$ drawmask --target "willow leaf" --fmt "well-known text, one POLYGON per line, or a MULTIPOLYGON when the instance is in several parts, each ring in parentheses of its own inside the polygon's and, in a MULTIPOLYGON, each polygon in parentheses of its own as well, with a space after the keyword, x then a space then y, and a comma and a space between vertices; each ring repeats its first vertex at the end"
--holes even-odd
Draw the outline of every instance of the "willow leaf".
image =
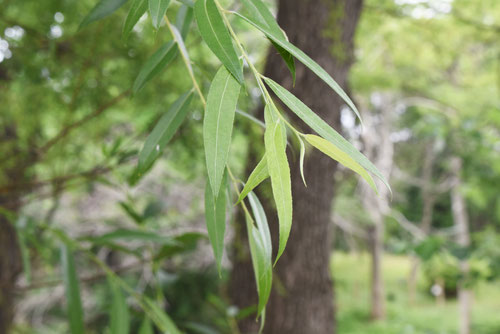
MULTIPOLYGON (((288 40, 285 34, 278 24, 266 5, 260 0, 242 0, 243 5, 247 10, 253 20, 268 28, 276 37, 280 37, 284 41, 288 40)), ((282 57, 285 62, 291 73, 293 78, 293 82, 295 83, 296 72, 295 67, 295 62, 293 56, 287 51, 282 47, 275 42, 271 40, 272 43, 282 57)))
POLYGON ((305 145, 303 141, 299 136, 298 138, 300 145, 300 169, 301 177, 305 186, 307 187, 307 185, 304 174, 304 169, 305 151, 305 145))
POLYGON ((148 318, 145 318, 142 323, 140 328, 138 334, 154 334, 154 331, 151 322, 148 318))
POLYGON ((81 300, 79 283, 71 248, 67 244, 63 244, 61 248, 61 261, 64 281, 66 298, 68 311, 68 316, 70 331, 71 334, 82 334, 85 332, 83 318, 83 309, 81 300))
POLYGON ((190 29, 194 16, 193 8, 183 4, 180 8, 177 14, 176 21, 176 26, 177 28, 180 32, 183 40, 185 40, 186 39, 190 29))
POLYGON ((208 94, 203 127, 203 133, 206 161, 208 176, 214 197, 217 197, 220 188, 228 157, 230 146, 236 107, 240 91, 240 85, 223 65, 214 77, 208 94))
POLYGON ((270 233, 267 219, 263 208, 256 195, 251 191, 248 196, 257 227, 247 221, 247 225, 252 259, 256 280, 257 288, 259 299, 257 315, 259 316, 263 314, 266 305, 269 298, 272 286, 272 246, 270 233))
POLYGON ((149 169, 176 132, 184 120, 189 110, 189 105, 193 97, 192 90, 182 95, 161 118, 151 133, 146 140, 144 146, 139 154, 138 172, 143 173, 149 169))
POLYGON ((144 85, 165 68, 177 55, 178 49, 176 43, 170 41, 158 49, 146 62, 141 69, 133 85, 133 94, 137 93, 144 85))
POLYGON ((148 0, 134 0, 126 18, 123 28, 122 33, 122 38, 125 42, 128 38, 130 33, 141 17, 147 10, 148 6, 148 0))
POLYGON ((101 19, 111 14, 125 4, 129 0, 100 0, 84 19, 79 26, 79 30, 91 23, 101 19))
POLYGON ((349 97, 336 81, 318 64, 302 51, 289 42, 285 40, 270 29, 258 21, 238 13, 235 13, 265 34, 268 38, 288 52, 311 70, 334 90, 346 103, 355 113, 361 122, 360 114, 355 105, 349 97))
POLYGON ((224 248, 224 239, 226 227, 226 199, 225 192, 226 188, 225 185, 227 177, 224 174, 223 183, 219 190, 218 196, 214 196, 209 182, 207 182, 205 192, 205 206, 206 224, 209 237, 214 253, 218 270, 220 276, 221 270, 221 264, 224 248))
POLYGON ((142 305, 146 310, 150 318, 159 328, 162 332, 170 334, 181 334, 181 331, 177 327, 173 321, 156 303, 147 297, 143 297, 141 301, 142 305))
POLYGON ((291 181, 291 176, 286 154, 286 142, 283 141, 283 134, 286 130, 280 121, 269 123, 272 118, 270 109, 265 109, 266 117, 265 145, 268 170, 270 175, 273 195, 276 205, 279 221, 279 247, 276 260, 277 262, 284 250, 290 233, 292 222, 292 204, 291 181))
POLYGON ((301 101, 287 90, 274 81, 268 78, 264 79, 269 86, 285 105, 315 131, 322 137, 330 142, 349 156, 368 171, 372 173, 376 176, 386 185, 389 190, 391 189, 389 184, 381 172, 360 152, 350 143, 322 119, 301 101))
POLYGON ((322 138, 315 135, 305 135, 306 141, 322 152, 343 165, 357 173, 366 180, 371 187, 377 192, 376 186, 372 178, 368 172, 359 164, 347 154, 327 140, 322 138))
POLYGON ((250 175, 241 193, 236 204, 238 204, 254 189, 262 182, 269 177, 269 174, 267 166, 267 159, 265 155, 264 156, 257 165, 250 175))
POLYGON ((172 0, 149 0, 149 10, 151 17, 153 25, 157 30, 159 28, 165 14, 171 1, 172 0))
POLYGON ((110 324, 111 334, 128 334, 130 327, 130 315, 127 304, 126 299, 120 287, 116 284, 115 284, 110 280, 111 289, 112 293, 112 302, 110 314, 110 324))
POLYGON ((219 59, 222 63, 232 74, 240 84, 243 84, 243 69, 233 45, 230 35, 214 0, 198 0, 195 4, 194 9, 196 20, 199 28, 200 34, 205 42, 212 51, 219 59))

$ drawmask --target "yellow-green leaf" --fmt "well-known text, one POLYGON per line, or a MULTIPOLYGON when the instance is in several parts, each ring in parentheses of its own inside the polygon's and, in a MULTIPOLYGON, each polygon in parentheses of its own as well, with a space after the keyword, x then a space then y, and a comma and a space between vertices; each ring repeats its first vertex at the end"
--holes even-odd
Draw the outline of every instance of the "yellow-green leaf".
POLYGON ((372 173, 376 176, 391 190, 389 183, 375 165, 374 165, 360 152, 350 143, 322 119, 301 101, 287 90, 271 79, 265 77, 265 81, 274 92, 284 103, 293 112, 322 137, 327 140, 349 156, 355 161, 368 171, 372 173))
POLYGON ((286 143, 283 139, 283 134, 287 131, 279 120, 273 121, 272 110, 265 108, 266 121, 265 144, 268 170, 270 175, 273 195, 276 205, 279 221, 279 247, 276 260, 277 262, 284 250, 291 230, 292 220, 292 210, 291 176, 286 153, 286 143))
POLYGON ((250 192, 254 189, 263 181, 269 177, 269 173, 267 167, 267 159, 265 155, 264 156, 257 165, 253 171, 250 175, 240 195, 236 204, 239 204, 248 194, 250 192))
POLYGON ((305 136, 307 142, 322 152, 343 165, 357 173, 366 180, 371 187, 377 192, 376 186, 372 178, 368 172, 359 164, 347 154, 327 140, 318 136, 309 134, 305 136))

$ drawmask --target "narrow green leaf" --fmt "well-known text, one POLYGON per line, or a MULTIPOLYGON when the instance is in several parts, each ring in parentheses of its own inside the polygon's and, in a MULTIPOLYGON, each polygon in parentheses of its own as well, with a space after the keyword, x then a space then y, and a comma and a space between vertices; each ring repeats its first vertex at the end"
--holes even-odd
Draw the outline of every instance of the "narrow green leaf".
POLYGON ((237 109, 236 112, 238 114, 244 117, 253 122, 261 127, 265 129, 265 124, 261 121, 255 117, 241 110, 237 109))
POLYGON ((266 120, 265 143, 268 170, 270 175, 273 195, 276 205, 279 221, 279 247, 277 256, 276 263, 284 251, 291 229, 292 221, 292 204, 291 181, 291 176, 286 153, 286 142, 283 141, 283 134, 286 130, 279 120, 272 123, 272 110, 265 108, 266 120))
POLYGON ((373 189, 377 192, 376 186, 371 176, 365 169, 346 153, 344 152, 327 140, 315 135, 306 135, 305 137, 308 142, 322 152, 343 165, 357 173, 365 179, 373 189))
POLYGON ((147 318, 145 318, 142 323, 138 334, 154 334, 153 328, 151 324, 151 321, 147 318))
POLYGON ((126 299, 121 289, 118 285, 113 283, 112 280, 109 280, 110 286, 112 293, 112 301, 110 313, 110 322, 111 334, 128 334, 130 327, 130 317, 129 310, 127 304, 126 299))
POLYGON ((333 78, 318 64, 302 51, 289 42, 285 40, 260 22, 238 13, 235 13, 265 34, 271 40, 291 54, 302 63, 310 69, 332 88, 346 103, 355 113, 361 122, 360 114, 355 105, 349 97, 333 78))
POLYGON ((192 0, 177 0, 181 3, 191 8, 195 7, 194 6, 194 1, 192 0))
POLYGON ((72 251, 68 245, 64 244, 61 247, 61 262, 64 280, 65 290, 68 312, 68 316, 70 331, 71 334, 84 334, 83 310, 80 293, 79 282, 75 267, 72 251))
POLYGON ((209 181, 207 181, 205 192, 205 208, 206 224, 209 237, 214 253, 218 270, 220 276, 221 270, 221 263, 224 250, 224 239, 226 227, 226 198, 225 194, 227 177, 225 172, 218 195, 214 197, 209 181))
POLYGON ((194 9, 196 20, 199 28, 200 34, 205 42, 212 51, 219 59, 222 63, 232 74, 240 84, 243 84, 243 69, 233 45, 230 35, 214 0, 198 0, 195 4, 194 9))
POLYGON ((148 6, 148 0, 133 0, 133 2, 125 21, 122 32, 122 39, 127 42, 130 33, 141 17, 147 10, 148 6))
POLYGON ((214 197, 218 195, 228 157, 230 146, 236 107, 240 91, 240 86, 231 74, 222 66, 217 73, 213 80, 208 94, 203 127, 203 133, 206 161, 209 180, 214 197))
POLYGON ((172 40, 158 49, 146 62, 141 69, 133 85, 133 94, 137 93, 145 84, 166 67, 177 55, 178 49, 176 44, 172 40))
POLYGON ((272 247, 270 233, 266 215, 260 202, 253 192, 250 192, 248 196, 257 227, 254 225, 251 217, 246 213, 246 221, 250 247, 252 261, 259 299, 257 311, 257 316, 262 316, 262 322, 264 322, 265 316, 265 307, 269 298, 272 286, 272 247))
POLYGON ((95 21, 99 20, 111 14, 125 4, 129 0, 100 0, 96 5, 82 21, 79 26, 79 30, 91 23, 95 21))
POLYGON ((389 190, 391 189, 389 184, 381 172, 360 152, 350 143, 316 114, 300 100, 284 88, 274 81, 265 77, 265 81, 278 97, 300 118, 322 137, 330 142, 349 156, 355 161, 367 170, 376 176, 386 185, 389 190))
POLYGON ((177 14, 176 21, 176 26, 177 28, 180 32, 183 40, 186 40, 188 34, 194 17, 194 13, 193 8, 188 6, 184 4, 180 8, 177 14))
POLYGON ((239 197, 237 204, 239 204, 246 196, 262 182, 269 177, 269 174, 267 166, 267 158, 264 154, 264 156, 257 165, 250 175, 239 197))
POLYGON ((157 304, 147 297, 143 297, 142 300, 143 307, 147 310, 148 315, 153 322, 158 326, 161 331, 170 334, 181 334, 180 330, 177 327, 173 321, 157 304))
POLYGON ((300 145, 300 169, 301 177, 305 186, 307 187, 307 185, 304 174, 304 169, 305 151, 305 145, 303 141, 300 137, 297 137, 299 141, 300 145))
POLYGON ((172 0, 149 0, 149 10, 151 17, 153 25, 157 30, 159 28, 165 14, 171 1, 172 0))
MULTIPOLYGON (((288 40, 285 34, 278 24, 266 5, 260 0, 242 0, 243 5, 247 10, 253 20, 268 28, 276 37, 280 37, 285 42, 288 40)), ((293 56, 287 51, 282 47, 272 40, 271 41, 284 60, 292 75, 293 79, 293 83, 295 84, 295 71, 295 62, 293 56)))
POLYGON ((149 169, 161 153, 178 129, 186 117, 189 110, 189 105, 193 96, 192 90, 180 96, 170 108, 165 115, 163 115, 151 133, 146 140, 144 146, 139 154, 139 158, 138 167, 139 173, 143 173, 149 169))

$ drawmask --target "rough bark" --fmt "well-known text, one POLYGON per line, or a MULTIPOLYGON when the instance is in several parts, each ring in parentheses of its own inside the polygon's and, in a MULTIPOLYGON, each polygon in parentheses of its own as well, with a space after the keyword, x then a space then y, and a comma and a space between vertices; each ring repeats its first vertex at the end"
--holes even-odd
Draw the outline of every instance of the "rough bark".
MULTIPOLYGON (((366 182, 361 183, 362 201, 364 207, 368 213, 373 223, 370 233, 372 266, 371 267, 371 316, 373 320, 380 320, 385 318, 385 293, 382 270, 384 231, 384 221, 389 212, 389 191, 379 180, 376 181, 379 191, 378 195, 370 188, 366 182)), ((390 134, 392 129, 392 116, 394 113, 390 106, 393 105, 390 96, 379 94, 377 99, 379 104, 375 105, 373 112, 364 114, 364 119, 366 127, 363 137, 364 149, 365 154, 377 167, 386 178, 389 179, 393 168, 394 145, 390 138, 390 134)))
MULTIPOLYGON (((287 249, 275 268, 274 275, 274 287, 267 310, 265 333, 310 334, 335 332, 333 293, 333 285, 330 273, 330 257, 332 241, 331 230, 331 213, 334 190, 333 175, 337 166, 331 159, 317 151, 311 151, 304 166, 308 187, 303 185, 300 175, 297 160, 291 159, 292 189, 294 200, 294 210, 293 225, 287 249)), ((286 32, 291 42, 308 54, 332 75, 339 84, 346 89, 348 73, 353 60, 353 38, 362 7, 362 0, 279 0, 278 22, 286 32)), ((265 74, 289 89, 328 123, 339 130, 340 124, 340 110, 344 103, 334 92, 313 73, 297 62, 297 78, 295 88, 292 87, 292 79, 285 65, 275 50, 271 50, 265 69, 265 74)), ((256 303, 255 284, 249 277, 253 276, 247 255, 248 251, 238 247, 230 290, 235 304, 241 308, 256 303)), ((275 246, 277 238, 277 220, 272 208, 266 207, 275 246)), ((256 332, 255 320, 240 323, 242 333, 256 332)), ((313 133, 296 118, 291 117, 292 121, 306 132, 313 133)))
MULTIPOLYGON (((462 247, 466 247, 470 246, 470 238, 468 216, 466 208, 465 200, 461 191, 461 180, 460 176, 462 169, 462 160, 456 156, 451 159, 452 184, 451 195, 451 199, 453 218, 457 233, 456 240, 457 244, 462 247)), ((469 266, 467 260, 460 261, 460 267, 464 278, 461 281, 458 286, 459 310, 459 334, 470 334, 472 292, 467 287, 465 281, 469 272, 469 266)))

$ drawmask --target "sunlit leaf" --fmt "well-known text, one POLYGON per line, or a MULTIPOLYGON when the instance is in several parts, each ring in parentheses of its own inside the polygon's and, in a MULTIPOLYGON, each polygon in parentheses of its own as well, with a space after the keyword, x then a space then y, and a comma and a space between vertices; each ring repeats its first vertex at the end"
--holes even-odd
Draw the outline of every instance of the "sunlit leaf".
POLYGON ((258 21, 238 13, 235 14, 239 16, 251 24, 265 34, 268 38, 288 52, 310 69, 332 88, 346 103, 356 114, 361 121, 361 119, 359 112, 353 102, 336 81, 318 64, 302 51, 289 42, 285 40, 263 24, 258 21))
POLYGON ((149 10, 151 17, 153 25, 157 30, 159 28, 165 14, 171 1, 172 0, 149 0, 149 10))
POLYGON ((299 136, 298 138, 300 145, 300 169, 301 177, 305 186, 307 187, 307 185, 304 174, 304 169, 305 151, 305 145, 303 141, 299 136))
POLYGON ((243 84, 243 69, 233 45, 230 35, 214 0, 199 0, 195 2, 194 10, 196 19, 199 29, 200 34, 205 42, 212 51, 219 59, 222 63, 232 74, 240 84, 243 84))
POLYGON ((357 173, 366 180, 371 187, 377 192, 376 186, 372 178, 368 172, 359 164, 352 158, 344 152, 327 140, 315 135, 305 135, 306 141, 322 152, 343 165, 357 173))
POLYGON ((224 239, 226 227, 226 198, 225 194, 226 188, 226 181, 227 177, 225 173, 217 196, 214 196, 209 182, 207 181, 205 192, 205 208, 206 224, 209 237, 214 253, 219 273, 221 273, 221 263, 224 250, 224 239))
POLYGON ((112 301, 110 313, 110 324, 111 334, 128 334, 130 327, 130 316, 128 306, 124 295, 121 289, 118 285, 113 283, 111 279, 110 281, 109 279, 112 293, 112 301))
POLYGON ((96 5, 89 13, 80 24, 79 29, 81 29, 89 24, 93 22, 101 19, 111 14, 125 4, 129 0, 100 0, 96 5))
POLYGON ((213 80, 208 94, 203 127, 203 135, 208 176, 213 194, 215 198, 219 192, 228 157, 230 146, 236 106, 240 92, 240 86, 231 74, 222 66, 217 73, 213 80))
POLYGON ((272 110, 265 108, 266 121, 265 144, 268 170, 271 178, 272 189, 279 220, 279 247, 276 262, 284 251, 291 230, 292 220, 292 204, 291 181, 291 176, 286 153, 286 143, 283 139, 283 134, 286 130, 280 120, 273 121, 272 110))
POLYGON ((330 142, 353 159, 355 161, 368 171, 372 173, 380 179, 388 188, 390 190, 390 186, 381 172, 360 152, 350 143, 315 113, 301 101, 287 90, 271 79, 265 77, 265 81, 278 97, 300 118, 322 137, 330 142))
POLYGON ((269 177, 269 174, 267 166, 267 159, 265 155, 257 165, 250 175, 242 191, 239 196, 237 204, 241 202, 248 194, 250 192, 258 186, 264 180, 269 177))
POLYGON ((139 173, 143 173, 149 169, 161 153, 183 122, 189 110, 189 105, 192 99, 193 94, 190 90, 177 99, 167 112, 162 117, 146 140, 144 146, 139 155, 139 160, 138 167, 139 173))
POLYGON ((138 92, 144 85, 156 75, 164 69, 176 56, 178 51, 177 45, 172 41, 170 41, 158 49, 146 62, 143 66, 133 85, 133 90, 134 94, 138 92))
POLYGON ((122 38, 125 42, 128 38, 130 33, 141 17, 147 10, 148 6, 148 0, 133 0, 132 4, 125 21, 122 32, 122 38))
POLYGON ((61 261, 65 290, 67 304, 68 318, 70 330, 70 334, 84 334, 83 310, 80 293, 79 282, 76 270, 73 256, 71 248, 64 243, 61 247, 61 261))

